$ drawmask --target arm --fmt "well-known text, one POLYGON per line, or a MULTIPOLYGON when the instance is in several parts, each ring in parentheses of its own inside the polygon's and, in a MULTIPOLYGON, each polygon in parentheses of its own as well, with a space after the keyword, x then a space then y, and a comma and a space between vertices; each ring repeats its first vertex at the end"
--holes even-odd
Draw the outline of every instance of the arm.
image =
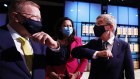
POLYGON ((71 53, 74 58, 79 58, 80 59, 85 58, 90 60, 91 58, 92 60, 93 55, 95 52, 96 51, 88 48, 87 48, 86 44, 85 46, 80 46, 73 49, 71 53))
POLYGON ((125 73, 126 79, 135 79, 134 74, 134 68, 133 64, 132 57, 130 49, 129 44, 127 44, 125 50, 126 50, 125 55, 124 63, 125 61, 124 65, 125 63, 125 73))
POLYGON ((92 57, 95 52, 95 50, 91 49, 90 48, 93 43, 91 41, 87 44, 82 46, 80 46, 73 48, 71 53, 72 57, 80 59, 84 58, 88 59, 92 59, 92 57), (90 42, 91 42, 91 43, 90 44, 90 42))
POLYGON ((40 32, 36 33, 29 37, 35 42, 40 43, 44 45, 47 45, 49 48, 54 49, 58 49, 59 47, 59 45, 57 41, 53 40, 53 38, 51 36, 44 32, 40 32))
POLYGON ((82 75, 87 65, 88 61, 89 60, 82 58, 84 59, 80 59, 80 63, 76 71, 77 72, 79 72, 79 75, 82 75))

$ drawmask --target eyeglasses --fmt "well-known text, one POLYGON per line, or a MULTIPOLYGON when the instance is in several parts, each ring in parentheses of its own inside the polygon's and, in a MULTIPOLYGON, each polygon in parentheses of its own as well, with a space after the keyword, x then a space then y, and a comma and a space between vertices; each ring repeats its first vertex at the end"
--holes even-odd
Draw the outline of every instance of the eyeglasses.
POLYGON ((26 13, 22 13, 16 12, 23 16, 25 15, 26 17, 32 19, 32 20, 41 21, 41 17, 36 16, 31 14, 26 13))
MULTIPOLYGON (((103 23, 103 21, 100 21, 96 22, 96 25, 102 25, 103 23)), ((105 26, 107 26, 111 24, 109 23, 105 23, 104 27, 105 26)))

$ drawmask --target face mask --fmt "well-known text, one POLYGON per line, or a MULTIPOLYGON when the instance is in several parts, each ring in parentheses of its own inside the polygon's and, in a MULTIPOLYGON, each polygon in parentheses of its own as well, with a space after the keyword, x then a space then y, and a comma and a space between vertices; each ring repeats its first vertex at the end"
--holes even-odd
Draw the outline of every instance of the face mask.
POLYGON ((41 21, 35 21, 28 18, 25 18, 25 20, 23 24, 22 25, 26 28, 29 33, 33 34, 38 32, 41 31, 42 25, 41 21))
POLYGON ((105 30, 104 26, 99 26, 95 25, 93 30, 94 30, 95 35, 96 37, 100 37, 106 30, 105 30))
POLYGON ((63 27, 63 34, 67 36, 70 36, 72 34, 73 30, 73 28, 71 27, 63 27))

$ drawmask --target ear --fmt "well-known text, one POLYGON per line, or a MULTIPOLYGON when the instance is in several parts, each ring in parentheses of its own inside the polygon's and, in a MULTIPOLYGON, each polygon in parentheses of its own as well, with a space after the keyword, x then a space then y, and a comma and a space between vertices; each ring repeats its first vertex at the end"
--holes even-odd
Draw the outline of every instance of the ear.
POLYGON ((113 25, 111 23, 110 28, 110 30, 113 31, 113 25))
POLYGON ((18 22, 19 22, 18 17, 17 13, 18 14, 17 12, 13 12, 11 13, 10 14, 10 15, 13 21, 18 22))

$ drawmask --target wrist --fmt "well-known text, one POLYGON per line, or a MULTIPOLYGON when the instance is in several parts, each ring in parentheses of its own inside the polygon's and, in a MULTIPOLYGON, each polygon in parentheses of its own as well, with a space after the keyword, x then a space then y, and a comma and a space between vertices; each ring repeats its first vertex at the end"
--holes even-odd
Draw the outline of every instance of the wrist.
POLYGON ((80 71, 76 71, 78 72, 78 76, 82 74, 80 71))
POLYGON ((54 41, 54 42, 51 46, 50 48, 53 49, 57 49, 61 46, 60 45, 58 41, 54 41))

